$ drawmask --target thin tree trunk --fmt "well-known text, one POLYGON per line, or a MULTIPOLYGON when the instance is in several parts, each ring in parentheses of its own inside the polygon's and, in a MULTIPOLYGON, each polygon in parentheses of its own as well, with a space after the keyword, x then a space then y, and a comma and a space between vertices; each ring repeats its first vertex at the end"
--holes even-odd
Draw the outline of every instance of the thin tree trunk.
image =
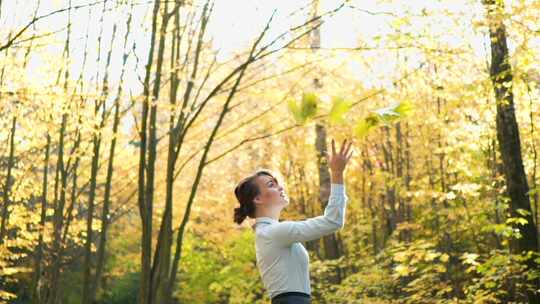
MULTIPOLYGON (((63 235, 61 238, 61 244, 65 244, 69 235, 69 231, 73 218, 73 212, 78 199, 79 194, 86 188, 86 186, 79 190, 77 185, 78 179, 78 171, 81 157, 79 149, 82 139, 82 117, 80 113, 85 107, 87 101, 84 97, 78 105, 78 123, 76 131, 75 142, 70 152, 70 156, 65 166, 66 175, 72 174, 72 182, 70 203, 66 210, 67 218, 65 219, 63 235), (73 165, 71 165, 72 157, 75 154, 75 161, 73 165)), ((83 57, 83 61, 80 75, 73 89, 73 94, 70 101, 71 103, 75 99, 77 92, 77 87, 79 87, 79 92, 83 95, 84 89, 83 74, 87 63, 89 32, 88 34, 89 25, 86 31, 84 52, 83 57)), ((89 24, 91 15, 91 10, 89 10, 88 23, 89 24)), ((61 247, 59 257, 63 254, 61 247)), ((67 84, 65 88, 67 93, 67 84)))
POLYGON ((52 252, 53 258, 50 282, 50 286, 47 290, 46 303, 55 304, 57 300, 58 284, 60 274, 61 260, 62 256, 61 251, 61 233, 63 225, 63 213, 65 202, 66 193, 67 175, 64 166, 64 162, 63 158, 64 154, 64 148, 65 132, 67 124, 67 114, 63 114, 61 126, 59 132, 59 146, 57 160, 57 183, 60 193, 59 197, 55 201, 53 220, 53 237, 52 252))
POLYGON ((381 144, 382 149, 384 158, 384 166, 382 166, 383 171, 387 173, 385 185, 385 195, 390 211, 389 209, 387 220, 388 220, 387 239, 396 230, 398 222, 398 212, 396 206, 396 196, 395 183, 392 182, 395 178, 395 162, 393 154, 393 148, 392 144, 390 140, 390 131, 388 126, 384 126, 383 129, 386 135, 386 142, 381 144))
MULTIPOLYGON (((59 143, 57 159, 57 167, 55 179, 54 209, 53 220, 52 266, 51 267, 49 285, 45 292, 44 303, 53 304, 57 303, 59 294, 59 289, 58 285, 60 274, 62 255, 61 241, 62 241, 63 214, 66 197, 67 175, 67 169, 64 162, 65 135, 67 126, 68 114, 64 112, 61 118, 61 124, 59 132, 59 143)), ((72 0, 69 1, 68 15, 67 34, 64 49, 65 62, 69 62, 70 56, 71 17, 72 0)), ((66 67, 64 71, 64 92, 68 95, 69 67, 66 67)), ((57 84, 60 80, 61 71, 60 69, 57 84)))
POLYGON ((48 167, 50 155, 51 138, 49 133, 47 131, 46 137, 47 141, 45 149, 45 157, 43 167, 43 171, 42 194, 41 200, 42 204, 41 209, 40 222, 38 240, 38 244, 36 248, 35 263, 35 269, 32 283, 31 298, 32 303, 37 304, 41 302, 39 295, 40 295, 39 288, 41 275, 42 275, 41 270, 43 254, 43 236, 45 228, 46 219, 47 203, 48 173, 48 167))
POLYGON ((14 164, 15 137, 16 126, 17 122, 17 117, 15 112, 12 121, 12 125, 10 133, 9 153, 7 173, 3 190, 3 194, 2 215, 0 227, 0 245, 2 245, 6 236, 7 230, 7 223, 9 215, 8 208, 10 201, 10 194, 12 182, 12 171, 14 164))
MULTIPOLYGON (((432 157, 432 153, 429 153, 429 155, 426 159, 426 165, 428 177, 429 186, 432 191, 435 191, 436 186, 435 185, 435 176, 433 162, 432 157)), ((433 227, 436 234, 440 234, 440 222, 439 207, 437 203, 437 201, 433 196, 430 201, 431 201, 431 208, 434 218, 434 227, 433 227)))
MULTIPOLYGON (((97 121, 99 111, 101 106, 102 113, 99 125, 96 125, 97 130, 94 130, 93 143, 93 149, 91 169, 90 185, 87 218, 87 230, 85 246, 85 252, 83 294, 82 300, 84 304, 89 304, 93 303, 95 296, 95 292, 97 281, 94 281, 98 273, 92 274, 93 255, 91 249, 93 241, 93 222, 95 203, 97 181, 97 177, 99 168, 100 155, 100 151, 102 140, 102 132, 107 120, 107 110, 106 101, 109 94, 109 89, 108 78, 111 59, 112 50, 114 43, 117 28, 117 24, 115 23, 112 30, 110 47, 106 59, 105 72, 102 83, 101 94, 99 98, 95 103, 95 118, 97 121)), ((103 33, 103 21, 106 9, 106 2, 104 2, 100 23, 101 27, 98 39, 98 46, 97 50, 98 54, 98 66, 101 61, 101 41, 103 33)), ((96 81, 99 81, 99 67, 97 70, 96 81)))
MULTIPOLYGON (((165 48, 166 32, 169 19, 168 6, 168 2, 165 2, 165 4, 162 15, 162 21, 160 30, 159 41, 157 56, 156 70, 150 108, 149 117, 149 127, 148 136, 149 140, 148 145, 148 160, 146 166, 146 190, 145 198, 149 216, 148 221, 152 223, 153 206, 155 183, 155 166, 157 155, 157 137, 156 133, 157 125, 157 103, 159 96, 161 84, 161 77, 164 58, 165 48)), ((152 265, 152 258, 151 255, 148 261, 150 263, 149 286, 150 288, 148 294, 147 303, 156 303, 156 294, 158 286, 154 283, 155 277, 155 269, 151 267, 152 265)), ((150 255, 152 251, 150 239, 150 246, 149 251, 150 255)), ((150 237, 153 229, 149 229, 150 237)), ((154 256, 154 261, 158 257, 154 256)))
MULTIPOLYGON (((77 191, 78 189, 77 184, 78 174, 78 170, 80 162, 80 157, 79 153, 75 153, 79 148, 81 141, 81 132, 80 127, 82 124, 82 118, 79 114, 79 122, 78 135, 77 133, 75 144, 70 155, 75 155, 75 162, 71 170, 65 170, 68 171, 72 171, 72 182, 70 203, 66 211, 67 215, 67 219, 65 221, 64 230, 62 240, 62 244, 65 244, 67 240, 71 223, 73 219, 73 213, 74 207, 78 198, 77 191)), ((70 168, 69 161, 66 168, 70 168)))
MULTIPOLYGON (((45 160, 44 159, 43 175, 42 192, 41 201, 42 205, 40 217, 40 223, 38 231, 38 243, 36 247, 36 252, 34 256, 34 273, 32 278, 30 296, 31 303, 39 303, 40 299, 40 294, 38 289, 42 273, 41 272, 43 253, 43 236, 46 219, 47 198, 48 166, 49 161, 51 140, 49 133, 47 129, 46 135, 45 160)), ((30 41, 30 45, 25 54, 24 67, 26 68, 29 56, 30 54, 35 36, 35 32, 30 41)), ((34 19, 36 18, 39 10, 41 1, 38 0, 34 12, 34 19)), ((0 2, 0 12, 1 10, 1 0, 0 2)), ((35 23, 34 25, 34 31, 35 29, 35 23)))
POLYGON ((374 257, 378 254, 379 250, 378 240, 377 233, 377 224, 378 220, 377 213, 372 201, 373 201, 372 197, 374 194, 374 181, 369 181, 369 187, 365 187, 368 181, 368 177, 373 176, 373 167, 370 160, 369 161, 369 156, 365 153, 365 149, 361 150, 363 161, 362 168, 363 166, 362 179, 362 189, 363 197, 365 201, 365 206, 369 209, 371 217, 371 227, 372 247, 373 251, 372 253, 374 257))
MULTIPOLYGON (((405 164, 406 168, 405 181, 405 187, 408 193, 411 189, 410 186, 412 179, 411 167, 410 146, 410 127, 408 123, 406 123, 405 144, 405 164)), ((411 200, 408 196, 405 201, 406 207, 405 205, 406 211, 406 221, 410 223, 413 221, 412 214, 411 200)), ((411 242, 413 238, 411 229, 407 229, 406 238, 408 242, 411 242)))
POLYGON ((154 57, 154 45, 157 29, 157 21, 160 5, 160 1, 155 1, 152 20, 152 32, 151 36, 148 60, 146 67, 146 73, 144 83, 143 94, 144 98, 142 108, 140 135, 140 147, 138 184, 138 202, 142 225, 141 256, 141 278, 139 294, 139 304, 145 304, 149 303, 151 284, 151 252, 152 216, 152 206, 147 203, 146 192, 146 172, 147 162, 146 157, 147 151, 147 129, 150 93, 150 80, 152 69, 152 65, 154 57))
MULTIPOLYGON (((405 212, 404 199, 398 194, 402 192, 398 190, 400 189, 404 183, 403 180, 403 143, 401 127, 401 122, 397 122, 395 130, 396 142, 396 173, 395 179, 397 183, 397 187, 395 186, 396 197, 398 206, 397 211, 397 222, 402 223, 405 219, 405 212)), ((403 242, 406 238, 406 230, 400 230, 398 235, 398 239, 403 242)))
MULTIPOLYGON (((446 178, 447 172, 446 174, 445 159, 446 155, 443 148, 443 140, 440 131, 437 135, 438 161, 439 165, 440 183, 440 193, 447 193, 448 189, 446 178)), ((452 237, 450 234, 449 229, 443 229, 443 241, 441 245, 443 248, 444 252, 450 252, 452 247, 453 242, 452 237)), ((446 119, 442 117, 441 109, 442 107, 442 101, 440 97, 436 97, 437 107, 437 114, 439 119, 443 119, 444 123, 446 124, 446 119)), ((442 199, 443 208, 448 211, 450 207, 447 198, 442 199)), ((448 219, 448 226, 451 227, 452 223, 448 219)), ((437 68, 438 67, 434 66, 435 73, 437 73, 437 68)))
MULTIPOLYGON (((202 37, 205 31, 207 19, 206 12, 208 8, 206 3, 201 19, 201 24, 193 68, 191 75, 192 81, 188 82, 184 96, 181 111, 176 125, 176 118, 175 111, 171 111, 169 118, 169 134, 166 176, 166 186, 165 209, 162 218, 154 258, 154 262, 152 270, 153 275, 152 280, 155 302, 159 304, 168 300, 167 289, 170 270, 173 233, 172 228, 172 223, 174 179, 175 166, 179 155, 182 143, 180 140, 186 131, 182 128, 185 118, 184 114, 189 100, 191 91, 193 87, 193 81, 197 76, 198 66, 202 43, 202 37)), ((180 11, 181 4, 175 7, 169 16, 175 15, 175 25, 171 47, 171 69, 170 73, 171 81, 171 87, 169 97, 169 102, 172 108, 176 109, 176 103, 178 91, 179 80, 178 76, 180 60, 180 43, 182 39, 180 29, 180 11)))
MULTIPOLYGON (((326 127, 322 124, 316 123, 315 128, 316 138, 315 147, 317 154, 317 159, 319 178, 319 199, 320 203, 323 211, 328 203, 328 196, 330 193, 331 180, 327 162, 323 160, 327 159, 323 157, 327 154, 327 134, 326 127)), ((336 232, 328 235, 323 236, 324 252, 324 257, 331 260, 339 258, 342 254, 336 232)), ((310 43, 311 48, 315 53, 320 47, 320 27, 318 27, 311 32, 310 43)), ((311 16, 312 18, 318 15, 319 5, 319 1, 317 0, 312 2, 311 16)), ((330 281, 336 284, 341 281, 341 275, 339 267, 336 272, 330 279, 330 281)), ((315 89, 319 89, 322 87, 322 83, 318 77, 313 78, 313 85, 315 89)))
MULTIPOLYGON (((99 241, 97 251, 97 256, 95 277, 93 282, 94 286, 91 295, 92 299, 95 298, 96 293, 99 289, 101 277, 105 259, 107 236, 108 227, 110 222, 109 214, 110 212, 110 200, 112 184, 112 179, 114 171, 114 161, 118 128, 120 120, 120 104, 123 88, 123 84, 126 64, 128 56, 127 43, 130 32, 132 16, 131 11, 126 23, 126 33, 124 39, 124 43, 123 47, 124 51, 121 75, 116 98, 114 103, 115 109, 112 132, 113 136, 110 147, 105 188, 104 199, 101 218, 101 227, 99 241)), ((114 34, 112 39, 114 40, 114 34)))
MULTIPOLYGON (((323 211, 328 203, 328 197, 330 193, 330 188, 331 180, 327 162, 322 160, 324 160, 323 156, 327 154, 327 147, 326 130, 325 126, 316 123, 316 141, 315 145, 318 156, 318 161, 319 183, 320 188, 319 195, 319 199, 323 211)), ((338 249, 336 234, 330 234, 323 237, 324 249, 326 259, 338 259, 341 255, 338 249)), ((339 276, 336 276, 335 283, 339 283, 339 276)))

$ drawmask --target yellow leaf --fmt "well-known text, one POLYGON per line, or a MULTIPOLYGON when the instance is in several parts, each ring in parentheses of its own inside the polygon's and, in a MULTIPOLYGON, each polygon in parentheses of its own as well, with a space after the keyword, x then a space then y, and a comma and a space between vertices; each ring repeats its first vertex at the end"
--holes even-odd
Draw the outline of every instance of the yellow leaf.
POLYGON ((410 274, 412 270, 412 269, 405 265, 401 264, 395 267, 395 271, 401 276, 406 276, 410 274))
POLYGON ((407 256, 408 255, 404 252, 399 252, 394 255, 394 260, 398 262, 402 262, 406 260, 407 256))
POLYGON ((334 97, 332 107, 330 111, 329 118, 330 122, 335 123, 340 123, 344 122, 344 114, 350 109, 351 105, 351 103, 347 101, 340 97, 334 97))
POLYGON ((425 259, 427 261, 431 261, 438 257, 441 254, 434 252, 430 252, 426 254, 425 259))
POLYGON ((444 253, 440 256, 440 260, 443 262, 447 262, 449 258, 448 254, 444 253))

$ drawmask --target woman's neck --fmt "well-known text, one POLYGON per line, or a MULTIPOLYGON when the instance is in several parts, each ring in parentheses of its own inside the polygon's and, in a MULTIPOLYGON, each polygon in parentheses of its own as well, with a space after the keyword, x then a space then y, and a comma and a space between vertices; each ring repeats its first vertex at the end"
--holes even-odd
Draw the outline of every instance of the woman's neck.
POLYGON ((263 210, 260 212, 256 212, 256 218, 261 217, 269 217, 275 219, 277 222, 279 219, 281 210, 263 210))

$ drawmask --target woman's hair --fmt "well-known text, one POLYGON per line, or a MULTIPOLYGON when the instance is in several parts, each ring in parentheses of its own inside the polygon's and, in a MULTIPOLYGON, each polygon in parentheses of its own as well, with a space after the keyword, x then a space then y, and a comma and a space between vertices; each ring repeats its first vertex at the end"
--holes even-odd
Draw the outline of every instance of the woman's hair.
POLYGON ((241 224, 247 216, 255 219, 255 205, 253 200, 260 192, 259 188, 255 181, 255 179, 259 176, 265 175, 270 177, 275 178, 269 170, 264 169, 260 169, 256 171, 256 172, 240 181, 235 188, 234 193, 241 206, 234 209, 234 220, 237 224, 241 224))

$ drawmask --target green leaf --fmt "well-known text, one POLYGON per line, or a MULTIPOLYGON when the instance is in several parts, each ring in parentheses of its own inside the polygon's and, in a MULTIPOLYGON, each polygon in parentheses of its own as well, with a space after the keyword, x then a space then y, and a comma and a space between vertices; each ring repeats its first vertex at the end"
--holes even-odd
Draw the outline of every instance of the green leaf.
POLYGON ((360 120, 356 127, 354 131, 357 137, 362 138, 366 136, 369 130, 375 127, 379 124, 380 120, 378 116, 372 115, 370 116, 369 116, 364 119, 360 120))
POLYGON ((301 109, 302 116, 307 120, 311 119, 312 118, 316 115, 317 111, 317 106, 319 102, 319 98, 313 93, 307 92, 309 93, 304 93, 302 98, 301 109))
POLYGON ((289 100, 288 103, 288 108, 296 122, 300 124, 303 124, 305 120, 304 119, 302 116, 297 104, 294 100, 289 100))
POLYGON ((319 98, 313 93, 304 93, 301 101, 299 106, 295 100, 288 100, 288 108, 296 122, 300 124, 304 124, 305 123, 316 115, 317 113, 319 98))
POLYGON ((397 108, 399 104, 395 103, 397 104, 392 104, 391 106, 379 109, 373 111, 371 112, 376 113, 383 122, 388 123, 393 121, 399 118, 400 114, 396 112, 396 108, 397 108))
POLYGON ((352 104, 348 101, 347 101, 340 97, 335 97, 334 99, 333 97, 333 102, 331 110, 330 109, 329 119, 331 123, 343 123, 344 121, 344 114, 350 110, 352 104))
POLYGON ((531 214, 530 212, 524 209, 519 208, 519 209, 516 210, 517 213, 523 216, 527 216, 531 214))
POLYGON ((527 219, 519 217, 511 217, 513 218, 508 218, 506 221, 507 224, 513 224, 522 225, 526 225, 528 223, 527 219))
POLYGON ((397 113, 401 116, 406 116, 410 114, 413 110, 413 108, 412 104, 408 101, 403 101, 402 103, 401 101, 395 109, 396 114, 397 113))

